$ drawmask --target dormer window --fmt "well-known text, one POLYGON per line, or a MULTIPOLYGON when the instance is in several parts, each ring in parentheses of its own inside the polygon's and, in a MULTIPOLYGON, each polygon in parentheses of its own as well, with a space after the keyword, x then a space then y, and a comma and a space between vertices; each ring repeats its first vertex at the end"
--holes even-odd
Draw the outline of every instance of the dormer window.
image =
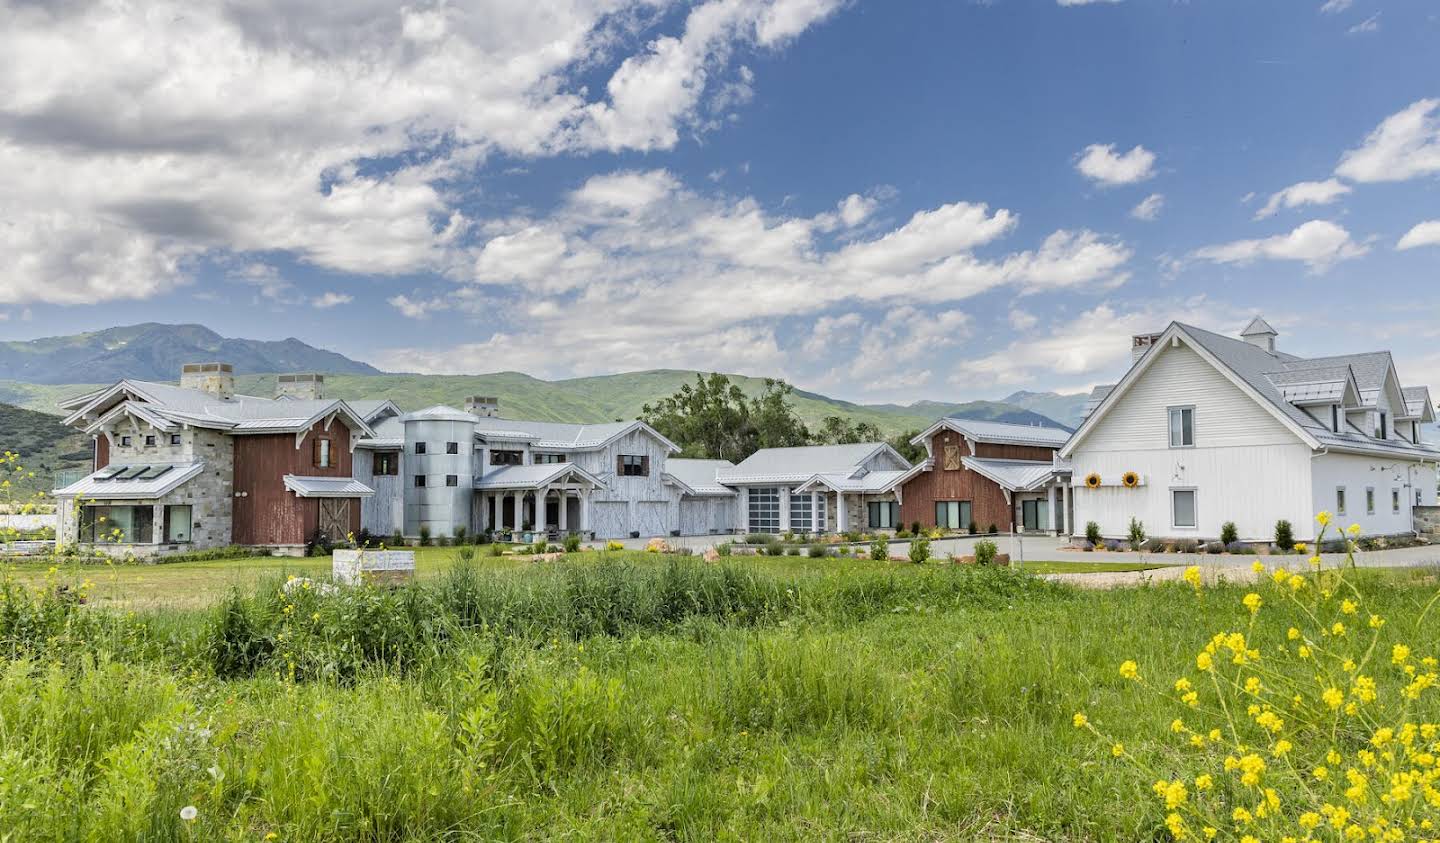
POLYGON ((1375 435, 1378 439, 1387 439, 1387 413, 1381 410, 1378 414, 1378 422, 1375 435))
POLYGON ((1331 423, 1332 431, 1337 434, 1341 432, 1341 413, 1339 405, 1331 405, 1331 423))

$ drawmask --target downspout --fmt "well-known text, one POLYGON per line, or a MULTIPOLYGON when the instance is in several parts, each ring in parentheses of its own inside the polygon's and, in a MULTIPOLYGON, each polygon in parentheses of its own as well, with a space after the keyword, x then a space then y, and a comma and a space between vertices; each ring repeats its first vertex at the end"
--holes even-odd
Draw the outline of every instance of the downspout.
MULTIPOLYGON (((1318 457, 1328 455, 1329 451, 1328 446, 1323 446, 1317 450, 1312 450, 1311 458, 1312 462, 1312 473, 1311 477, 1312 493, 1313 500, 1314 481, 1313 470, 1313 461, 1318 457)), ((1318 540, 1320 534, 1318 530, 1316 533, 1315 552, 1320 553, 1318 540)), ((1313 512, 1312 518, 1307 521, 1313 526, 1313 512)), ((1348 507, 1348 499, 1347 501, 1347 509, 1348 507)))

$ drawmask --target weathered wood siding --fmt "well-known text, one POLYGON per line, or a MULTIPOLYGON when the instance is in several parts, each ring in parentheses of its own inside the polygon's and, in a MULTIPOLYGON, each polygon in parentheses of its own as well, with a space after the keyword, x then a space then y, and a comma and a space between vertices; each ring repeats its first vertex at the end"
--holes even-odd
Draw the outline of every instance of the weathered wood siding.
POLYGON ((683 535, 707 535, 713 533, 731 533, 739 526, 737 497, 682 497, 679 502, 679 528, 683 535))
MULTIPOLYGON (((403 527, 403 493, 402 474, 386 475, 374 475, 375 450, 361 449, 353 454, 354 477, 376 491, 371 498, 362 499, 360 525, 375 535, 389 535, 403 527)), ((404 460, 403 452, 395 451, 395 460, 404 460)))
POLYGON ((631 531, 638 531, 644 536, 665 535, 677 527, 667 515, 674 510, 668 504, 674 493, 665 487, 663 477, 668 450, 660 440, 643 430, 636 430, 598 451, 572 453, 571 458, 573 463, 598 476, 605 482, 606 488, 597 490, 591 498, 590 525, 598 539, 628 536, 631 531), (648 456, 649 474, 643 477, 621 476, 616 473, 617 459, 621 455, 648 456))
MULTIPOLYGON (((318 526, 319 500, 300 498, 284 488, 283 475, 353 477, 349 429, 336 420, 326 431, 322 422, 318 422, 297 447, 294 434, 234 436, 235 468, 235 492, 233 533, 236 544, 257 545, 300 545, 305 543, 318 526), (319 469, 313 465, 313 440, 324 437, 331 438, 332 467, 319 469)), ((361 508, 357 498, 350 506, 351 531, 360 529, 361 508)))
MULTIPOLYGON (((971 455, 962 435, 953 430, 941 429, 931 438, 931 448, 936 464, 932 470, 919 473, 901 487, 901 520, 906 526, 918 522, 925 526, 936 526, 935 503, 939 501, 971 501, 973 519, 982 531, 992 524, 1004 530, 1012 530, 1014 523, 1013 509, 999 485, 961 465, 956 469, 945 470, 945 450, 946 446, 959 447, 961 457, 971 455)), ((1040 447, 977 443, 975 456, 987 458, 1032 460, 1050 462, 1054 450, 1040 447)))
POLYGON ((95 447, 92 471, 97 471, 109 465, 109 441, 104 435, 95 436, 94 443, 94 449, 95 447))

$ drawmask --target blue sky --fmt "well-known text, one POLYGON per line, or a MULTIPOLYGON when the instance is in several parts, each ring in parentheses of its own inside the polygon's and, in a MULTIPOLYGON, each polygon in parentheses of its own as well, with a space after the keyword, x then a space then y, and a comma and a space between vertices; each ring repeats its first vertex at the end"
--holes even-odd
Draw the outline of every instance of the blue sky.
POLYGON ((242 14, 223 4, 57 9, 14 7, 0 39, 0 252, 14 256, 0 278, 1 336, 28 338, 146 320, 200 322, 230 336, 303 339, 394 370, 473 373, 515 369, 550 378, 673 366, 781 375, 802 387, 862 401, 996 398, 1017 389, 1079 391, 1124 371, 1130 334, 1181 319, 1233 334, 1256 312, 1280 328, 1282 347, 1301 355, 1392 348, 1405 382, 1440 387, 1440 49, 1440 12, 1433 3, 1366 0, 1269 3, 758 0, 543 0, 434 4, 352 3, 337 11, 281 0, 242 14))

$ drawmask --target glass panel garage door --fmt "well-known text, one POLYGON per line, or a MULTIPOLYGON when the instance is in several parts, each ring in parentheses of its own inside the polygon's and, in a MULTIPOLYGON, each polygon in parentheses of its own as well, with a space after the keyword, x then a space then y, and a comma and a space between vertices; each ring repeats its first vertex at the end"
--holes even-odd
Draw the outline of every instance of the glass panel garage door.
POLYGON ((750 532, 767 533, 778 533, 780 526, 780 502, 779 489, 775 487, 766 488, 750 488, 748 492, 748 523, 750 532))

